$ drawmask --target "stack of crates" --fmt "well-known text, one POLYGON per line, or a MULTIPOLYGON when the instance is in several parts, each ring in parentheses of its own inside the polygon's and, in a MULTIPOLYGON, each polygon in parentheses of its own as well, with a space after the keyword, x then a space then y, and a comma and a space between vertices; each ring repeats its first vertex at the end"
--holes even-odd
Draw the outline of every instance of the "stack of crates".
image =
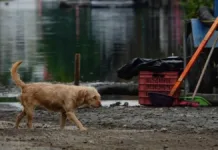
MULTIPOLYGON (((164 94, 168 95, 170 92, 173 86, 177 80, 179 76, 179 72, 164 72, 158 73, 146 71, 141 71, 139 75, 138 85, 138 89, 139 93, 138 92, 139 100, 139 104, 142 105, 151 105, 151 103, 148 94, 150 92, 155 92, 164 94)), ((179 98, 181 90, 182 89, 178 89, 176 93, 174 95, 175 100, 173 105, 178 105, 179 103, 179 98)))

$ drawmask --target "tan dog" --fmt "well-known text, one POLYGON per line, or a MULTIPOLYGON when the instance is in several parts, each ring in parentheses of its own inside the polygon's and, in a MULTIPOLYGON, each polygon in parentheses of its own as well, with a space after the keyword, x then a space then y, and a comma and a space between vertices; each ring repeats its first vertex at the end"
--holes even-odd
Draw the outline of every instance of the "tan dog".
POLYGON ((12 65, 11 71, 11 75, 13 80, 18 87, 20 87, 22 92, 19 98, 22 105, 24 109, 17 117, 15 127, 18 128, 20 122, 24 116, 27 116, 27 124, 28 128, 32 128, 33 111, 36 106, 41 106, 49 110, 61 112, 61 121, 60 126, 63 130, 67 118, 72 122, 74 122, 80 130, 87 130, 76 117, 73 111, 80 106, 85 105, 92 107, 100 107, 101 105, 100 95, 95 88, 92 87, 78 86, 59 84, 41 83, 43 82, 25 84, 20 78, 19 73, 18 75, 17 70, 22 61, 18 61, 12 65))

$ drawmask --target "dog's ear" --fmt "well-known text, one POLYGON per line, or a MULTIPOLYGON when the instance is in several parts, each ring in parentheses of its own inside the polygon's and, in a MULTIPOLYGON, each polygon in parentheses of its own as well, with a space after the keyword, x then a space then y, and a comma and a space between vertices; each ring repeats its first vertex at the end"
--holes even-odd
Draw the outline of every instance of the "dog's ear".
POLYGON ((92 93, 87 95, 87 99, 96 99, 97 101, 97 95, 92 93))
POLYGON ((94 95, 93 94, 92 99, 97 99, 97 97, 98 96, 94 95))
POLYGON ((78 99, 82 101, 83 103, 87 97, 88 93, 87 90, 81 89, 80 91, 79 89, 78 95, 78 99))

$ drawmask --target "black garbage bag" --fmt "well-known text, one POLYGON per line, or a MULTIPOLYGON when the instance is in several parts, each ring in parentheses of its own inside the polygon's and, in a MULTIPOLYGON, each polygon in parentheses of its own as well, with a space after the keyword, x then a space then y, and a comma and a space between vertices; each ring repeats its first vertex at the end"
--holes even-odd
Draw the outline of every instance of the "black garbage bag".
POLYGON ((198 11, 199 20, 205 25, 209 27, 212 25, 215 19, 215 17, 213 15, 213 10, 206 6, 201 6, 198 11))
POLYGON ((129 62, 121 67, 117 70, 117 74, 119 78, 122 78, 127 80, 132 78, 133 76, 137 76, 137 71, 133 70, 136 68, 137 68, 137 66, 143 63, 147 63, 153 59, 139 58, 135 58, 133 59, 129 62))
POLYGON ((173 57, 169 57, 162 59, 153 59, 155 60, 144 58, 135 58, 126 64, 121 67, 117 70, 117 75, 118 77, 123 79, 128 80, 135 76, 138 76, 139 72, 142 71, 160 72, 171 71, 177 71, 180 73, 182 72, 183 68, 183 58, 176 56, 171 56, 173 57))

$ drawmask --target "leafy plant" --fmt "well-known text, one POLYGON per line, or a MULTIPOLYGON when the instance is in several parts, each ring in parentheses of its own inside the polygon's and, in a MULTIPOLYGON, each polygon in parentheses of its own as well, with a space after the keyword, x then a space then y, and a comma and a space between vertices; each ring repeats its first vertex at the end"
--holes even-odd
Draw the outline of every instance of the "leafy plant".
POLYGON ((200 6, 207 6, 211 8, 213 7, 214 0, 181 0, 181 2, 180 3, 183 8, 185 12, 185 18, 193 18, 197 17, 197 12, 200 6))

